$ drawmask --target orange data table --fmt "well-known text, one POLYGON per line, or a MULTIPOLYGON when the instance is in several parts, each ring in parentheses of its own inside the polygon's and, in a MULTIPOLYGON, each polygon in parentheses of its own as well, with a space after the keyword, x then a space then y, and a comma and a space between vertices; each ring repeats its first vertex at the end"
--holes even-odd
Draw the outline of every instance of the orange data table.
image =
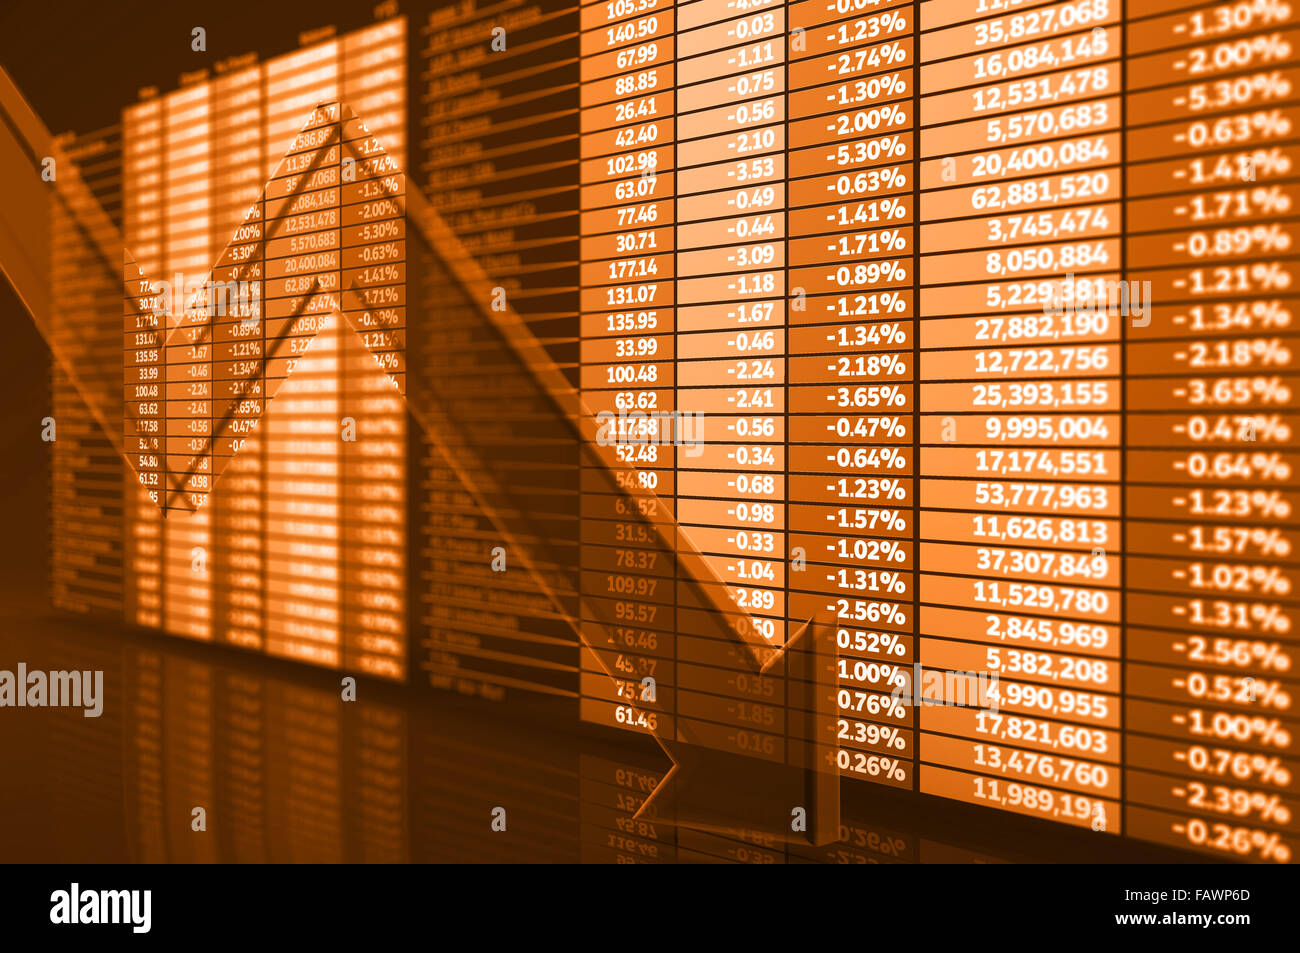
POLYGON ((1118 833, 1253 861, 1288 862, 1300 839, 1295 658, 1300 507, 1296 360, 1297 23, 1283 2, 955 0, 603 0, 580 6, 579 393, 590 413, 607 415, 609 441, 640 506, 584 462, 580 528, 583 620, 598 652, 583 652, 583 718, 782 761, 807 721, 721 650, 709 616, 732 611, 749 633, 779 648, 813 618, 835 630, 837 749, 829 754, 844 775, 1114 834, 1118 833), (940 704, 961 688, 979 704, 940 704))

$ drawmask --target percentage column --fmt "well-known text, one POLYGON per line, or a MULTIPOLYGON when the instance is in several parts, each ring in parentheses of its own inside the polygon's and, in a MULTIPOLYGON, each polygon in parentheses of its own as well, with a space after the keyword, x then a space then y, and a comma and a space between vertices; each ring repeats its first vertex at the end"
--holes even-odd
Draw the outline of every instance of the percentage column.
POLYGON ((915 460, 913 391, 915 234, 914 34, 915 3, 847 4, 818 2, 791 5, 789 85, 789 468, 790 620, 795 627, 815 616, 835 619, 838 645, 839 769, 850 776, 908 789, 913 788, 914 736, 910 697, 913 645, 915 460))
POLYGON ((1300 836, 1295 787, 1297 721, 1295 714, 1297 539, 1296 429, 1294 204, 1299 194, 1294 176, 1295 67, 1288 4, 1265 0, 1239 5, 1167 4, 1163 16, 1127 27, 1126 151, 1130 166, 1126 203, 1128 285, 1144 309, 1133 315, 1127 332, 1126 533, 1125 771, 1126 829, 1132 835, 1252 861, 1287 862, 1300 836))

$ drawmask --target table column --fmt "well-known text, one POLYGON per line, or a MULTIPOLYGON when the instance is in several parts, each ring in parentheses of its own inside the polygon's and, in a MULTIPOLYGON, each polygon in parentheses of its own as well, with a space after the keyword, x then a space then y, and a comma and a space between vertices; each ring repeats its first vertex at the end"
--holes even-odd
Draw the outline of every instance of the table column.
POLYGON ((244 219, 232 234, 230 243, 215 262, 209 285, 217 305, 212 320, 213 355, 210 408, 213 432, 211 443, 219 483, 211 501, 215 540, 216 629, 219 640, 258 650, 263 646, 264 604, 264 521, 260 421, 266 406, 263 361, 266 347, 261 296, 263 272, 263 201, 259 198, 247 208, 244 219))
POLYGON ((1281 862, 1291 859, 1300 837, 1295 781, 1300 723, 1294 706, 1297 602, 1297 453, 1296 296, 1296 222, 1287 216, 1300 198, 1296 180, 1297 80, 1289 20, 1278 5, 1201 4, 1157 0, 1129 4, 1126 28, 1127 290, 1132 309, 1127 342, 1127 564, 1125 681, 1126 829, 1130 834, 1231 858, 1281 862))
POLYGON ((162 100, 154 99, 125 109, 123 124, 123 234, 129 257, 124 264, 124 448, 134 469, 126 473, 124 495, 124 613, 129 623, 156 628, 162 625, 164 563, 162 548, 162 507, 166 464, 165 448, 166 394, 164 344, 169 322, 159 295, 162 260, 163 150, 162 100))
POLYGON ((790 625, 817 617, 836 626, 838 649, 838 766, 848 776, 906 788, 913 787, 914 719, 909 700, 914 644, 914 294, 914 3, 893 3, 847 18, 850 5, 818 2, 792 6, 790 86, 789 160, 790 486, 790 625))
POLYGON ((601 421, 597 444, 583 455, 580 537, 582 624, 587 647, 582 650, 581 717, 585 720, 674 736, 676 701, 674 551, 661 540, 654 524, 671 520, 676 483, 676 447, 661 440, 660 425, 674 413, 674 200, 674 4, 668 3, 624 4, 597 2, 581 9, 581 292, 580 398, 601 421))
POLYGON ((211 510, 206 505, 211 493, 213 468, 211 448, 212 334, 211 313, 203 289, 215 252, 211 214, 213 165, 209 147, 213 110, 211 86, 203 83, 171 94, 164 100, 163 273, 159 279, 169 283, 172 299, 165 350, 166 422, 163 540, 167 568, 164 583, 164 628, 171 633, 209 641, 213 634, 213 542, 211 510))
POLYGON ((919 790, 1110 833, 1120 831, 1120 560, 1119 556, 1120 328, 1106 293, 1120 278, 1118 0, 1078 0, 989 18, 978 0, 931 0, 921 5, 920 426, 923 480, 918 535, 920 578, 919 790))
POLYGON ((785 261, 784 54, 785 4, 782 0, 752 0, 746 4, 701 0, 679 6, 677 25, 677 412, 678 517, 690 546, 679 554, 678 613, 679 734, 703 745, 774 759, 784 759, 785 702, 779 681, 754 678, 738 649, 738 639, 779 648, 786 640, 784 507, 785 261))
POLYGON ((214 535, 214 639, 258 651, 263 647, 265 618, 264 475, 260 421, 266 406, 262 366, 265 355, 265 330, 262 309, 262 281, 264 277, 262 190, 266 181, 262 153, 263 99, 260 67, 253 66, 218 77, 214 82, 213 162, 213 236, 218 252, 210 278, 217 304, 213 332, 213 459, 216 482, 210 503, 214 535))
POLYGON ((343 302, 350 324, 342 327, 340 419, 356 423, 356 441, 343 441, 342 527, 344 664, 348 669, 401 679, 406 673, 406 409, 403 399, 406 377, 406 248, 403 211, 407 178, 362 121, 347 114, 341 125, 345 157, 357 157, 350 179, 341 183, 341 257, 343 302))
POLYGON ((339 103, 316 107, 268 185, 265 198, 267 355, 264 366, 269 408, 261 428, 266 445, 269 514, 267 522, 268 603, 266 652, 336 667, 342 660, 342 557, 341 506, 342 464, 340 334, 330 310, 338 306, 340 295, 340 158, 341 128, 339 103))

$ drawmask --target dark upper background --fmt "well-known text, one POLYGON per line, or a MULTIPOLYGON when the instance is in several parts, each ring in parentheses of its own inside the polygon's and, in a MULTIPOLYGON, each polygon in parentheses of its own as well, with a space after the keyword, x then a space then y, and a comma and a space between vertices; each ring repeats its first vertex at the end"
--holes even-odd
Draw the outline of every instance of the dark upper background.
POLYGON ((179 74, 207 67, 231 56, 254 52, 261 58, 294 50, 300 32, 334 24, 341 30, 373 21, 373 3, 339 0, 223 0, 203 3, 129 0, 65 2, 40 0, 1 0, 0 5, 0 61, 52 132, 89 132, 113 123, 124 106, 136 101, 141 87, 156 86, 164 92, 176 88, 179 74), (191 51, 191 29, 197 25, 207 29, 207 52, 191 51))

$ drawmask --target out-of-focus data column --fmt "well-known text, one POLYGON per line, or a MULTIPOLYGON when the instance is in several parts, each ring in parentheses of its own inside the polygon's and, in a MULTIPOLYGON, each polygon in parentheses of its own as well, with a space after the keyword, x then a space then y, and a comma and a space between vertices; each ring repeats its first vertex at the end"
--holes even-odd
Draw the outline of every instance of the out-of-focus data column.
POLYGON ((268 317, 287 326, 268 343, 264 386, 270 401, 260 434, 268 449, 267 486, 271 503, 265 517, 267 540, 267 653, 333 666, 341 663, 340 606, 344 588, 340 515, 344 438, 341 408, 341 356, 346 332, 326 309, 339 301, 341 129, 338 103, 316 107, 273 175, 265 196, 266 302, 268 317), (317 303, 307 322, 294 318, 317 303))
POLYGON ((571 700, 578 696, 576 605, 578 466, 571 421, 577 390, 577 318, 578 6, 468 3, 441 6, 423 21, 420 32, 419 180, 429 204, 447 230, 447 241, 419 246, 421 334, 411 342, 411 376, 424 382, 411 398, 416 415, 431 412, 412 451, 421 503, 418 514, 419 663, 433 686, 504 701, 519 693, 571 700), (515 323, 538 347, 522 359, 501 327, 515 323))
POLYGON ((130 469, 125 470, 124 541, 125 561, 124 604, 126 621, 152 628, 163 627, 163 570, 162 519, 164 467, 164 430, 166 390, 161 359, 168 329, 166 312, 171 304, 160 283, 164 268, 161 213, 163 205, 162 100, 156 98, 124 109, 122 126, 123 180, 124 302, 124 450, 130 469))
POLYGON ((127 476, 127 619, 150 628, 398 679, 405 677, 406 579, 406 447, 404 406, 405 272, 404 192, 406 67, 405 21, 399 17, 258 65, 250 55, 219 62, 215 80, 202 70, 179 92, 149 98, 123 113, 126 453, 138 473, 127 476), (351 314, 346 321, 331 315, 341 306, 351 314))
POLYGON ((355 424, 357 440, 344 442, 342 517, 344 592, 343 631, 346 666, 375 675, 405 680, 407 665, 408 490, 406 384, 409 267, 404 213, 407 189, 407 20, 398 17, 342 36, 341 184, 342 303, 350 326, 343 330, 341 420, 355 424))
POLYGON ((404 224, 406 177, 396 156, 386 151, 382 139, 345 103, 340 129, 342 141, 341 294, 349 326, 340 328, 341 392, 339 396, 342 426, 356 428, 356 441, 344 439, 342 511, 343 577, 343 627, 345 650, 360 671, 401 679, 406 673, 407 455, 406 408, 403 399, 406 377, 406 296, 408 268, 404 224))
POLYGON ((120 342, 118 332, 117 261, 105 261, 95 243, 95 231, 121 227, 121 127, 112 127, 85 136, 61 136, 57 144, 76 165, 90 201, 80 201, 72 194, 52 204, 51 241, 52 306, 50 347, 54 353, 51 415, 57 427, 51 465, 51 579, 53 604, 64 611, 121 613, 123 568, 121 460, 105 428, 119 426, 118 406, 110 407, 111 419, 96 419, 79 392, 80 387, 91 387, 97 392, 114 393, 119 381, 120 342), (64 367, 65 359, 75 369, 71 375, 64 367))
POLYGON ((1126 604, 1126 832, 1136 836, 1253 861, 1287 861, 1300 841, 1295 781, 1299 724, 1294 707, 1297 604, 1297 494, 1295 330, 1297 159, 1296 29, 1284 3, 1196 5, 1172 0, 1129 4, 1124 40, 1126 57, 1127 291, 1138 304, 1127 325, 1127 599, 1126 604))
POLYGON ((342 36, 342 219, 342 303, 351 325, 344 329, 342 418, 356 424, 356 440, 344 442, 342 509, 344 665, 359 671, 400 680, 407 678, 408 562, 408 486, 406 389, 407 371, 408 244, 404 216, 407 197, 407 20, 399 16, 342 36))
POLYGON ((217 422, 212 444, 219 482, 210 501, 214 530, 215 641, 261 650, 265 644, 264 574, 266 513, 263 503, 265 448, 258 423, 267 405, 265 383, 259 371, 266 347, 262 294, 265 278, 263 247, 264 235, 262 192, 266 177, 262 137, 262 76, 258 66, 248 66, 224 74, 215 79, 215 146, 211 157, 216 168, 213 211, 216 240, 228 242, 211 268, 210 287, 223 290, 223 305, 212 318, 213 378, 211 382, 211 412, 217 422))
POLYGON ((908 699, 914 660, 914 513, 915 493, 913 346, 915 334, 913 157, 915 146, 914 4, 805 2, 790 4, 789 125, 789 413, 790 625, 796 628, 814 617, 835 625, 838 657, 836 701, 839 769, 847 776, 900 787, 913 786, 914 722, 908 699))
POLYGON ((922 682, 918 689, 919 791, 1113 833, 1120 830, 1121 723, 1119 502, 1120 458, 1120 317, 1106 306, 1105 290, 1120 278, 1120 129, 1119 0, 1077 0, 992 15, 976 0, 930 0, 920 6, 920 441, 925 480, 919 523, 922 682))
POLYGON ((303 115, 312 115, 316 133, 303 128, 271 183, 284 221, 274 223, 270 191, 267 196, 267 329, 266 392, 272 400, 263 432, 268 448, 267 486, 274 503, 268 516, 273 584, 289 598, 271 598, 268 650, 400 679, 405 671, 405 413, 400 401, 405 265, 404 241, 396 230, 404 188, 405 21, 398 18, 267 63, 267 136, 272 145, 303 127, 303 115), (349 316, 343 325, 328 313, 341 304, 349 316))
POLYGON ((203 641, 212 638, 213 619, 211 558, 213 543, 209 498, 212 485, 212 314, 200 289, 223 241, 213 229, 213 168, 209 152, 213 133, 211 87, 203 82, 165 97, 161 112, 162 279, 166 298, 161 323, 164 340, 160 355, 163 387, 162 494, 163 629, 203 641), (176 519, 167 519, 168 510, 176 510, 176 519))
POLYGON ((582 626, 592 651, 582 651, 582 719, 674 736, 677 701, 675 547, 660 545, 656 527, 672 519, 680 448, 660 436, 676 417, 674 344, 675 242, 675 177, 674 4, 663 0, 638 0, 632 3, 589 3, 581 8, 581 368, 581 400, 603 423, 597 438, 614 464, 618 479, 609 482, 595 453, 583 458, 581 510, 582 626))

